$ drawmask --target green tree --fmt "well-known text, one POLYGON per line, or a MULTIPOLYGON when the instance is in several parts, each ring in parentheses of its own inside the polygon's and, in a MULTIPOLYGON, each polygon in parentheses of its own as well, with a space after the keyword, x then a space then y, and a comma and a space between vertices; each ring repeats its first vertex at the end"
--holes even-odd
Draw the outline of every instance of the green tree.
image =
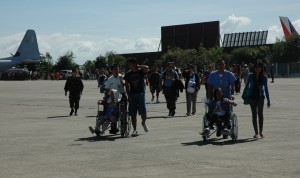
POLYGON ((223 58, 224 55, 223 48, 219 47, 214 47, 209 49, 203 48, 205 47, 200 46, 198 50, 198 62, 197 62, 201 67, 206 66, 212 63, 214 63, 218 60, 223 58))
POLYGON ((244 63, 248 64, 249 63, 253 63, 257 60, 261 60, 264 62, 268 63, 270 60, 270 48, 267 46, 261 46, 257 47, 246 47, 234 49, 230 54, 229 61, 230 64, 240 64, 244 63))
POLYGON ((167 52, 162 55, 161 59, 157 61, 158 64, 162 66, 167 66, 165 65, 169 62, 175 62, 178 68, 179 66, 179 68, 183 67, 183 63, 186 63, 182 61, 182 62, 179 60, 185 60, 181 54, 184 51, 180 48, 171 48, 173 49, 169 49, 167 52))
POLYGON ((181 50, 181 49, 177 52, 179 52, 177 58, 177 66, 181 67, 179 68, 185 68, 189 66, 187 65, 192 65, 196 66, 198 61, 197 51, 195 49, 191 49, 181 50))
POLYGON ((75 57, 73 53, 74 52, 69 51, 64 55, 59 57, 57 62, 56 63, 54 67, 55 70, 64 70, 68 69, 70 70, 75 67, 79 67, 79 65, 73 62, 75 61, 73 60, 75 57))
POLYGON ((257 59, 264 61, 262 62, 268 63, 270 62, 271 52, 269 47, 267 46, 260 46, 257 48, 258 52, 256 56, 257 60, 259 60, 257 59))
POLYGON ((49 74, 51 71, 53 67, 53 62, 52 57, 49 52, 46 52, 45 56, 44 54, 41 55, 41 59, 39 63, 39 68, 44 71, 45 71, 49 74))
POLYGON ((106 57, 101 55, 99 55, 95 60, 94 62, 95 68, 99 70, 104 69, 108 66, 106 57))
POLYGON ((298 62, 300 61, 300 36, 298 35, 292 35, 289 37, 281 40, 277 39, 276 43, 273 45, 272 54, 272 61, 275 62, 298 62))
POLYGON ((93 61, 89 60, 87 61, 83 64, 84 70, 85 71, 90 72, 88 73, 93 73, 93 75, 96 71, 95 64, 93 61))
POLYGON ((176 62, 177 67, 182 68, 184 68, 191 64, 192 65, 202 68, 206 65, 213 63, 217 60, 222 58, 223 54, 223 48, 218 47, 210 48, 212 49, 207 49, 201 46, 197 51, 194 49, 188 49, 184 50, 179 48, 174 48, 169 50, 164 54, 162 55, 161 59, 157 60, 156 62, 161 65, 165 66, 168 62, 172 61, 176 62))
POLYGON ((108 62, 108 66, 112 66, 112 65, 116 64, 122 67, 125 67, 126 61, 124 57, 120 55, 115 53, 116 52, 111 51, 106 53, 106 57, 108 62))

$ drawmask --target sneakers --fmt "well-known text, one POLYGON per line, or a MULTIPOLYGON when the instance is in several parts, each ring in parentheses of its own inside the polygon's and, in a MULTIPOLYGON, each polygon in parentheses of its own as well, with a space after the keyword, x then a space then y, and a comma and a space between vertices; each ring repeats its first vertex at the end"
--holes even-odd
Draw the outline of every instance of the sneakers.
POLYGON ((134 130, 131 136, 134 137, 139 136, 137 131, 135 130, 134 130))
POLYGON ((78 115, 77 110, 76 108, 75 110, 75 116, 77 116, 78 115))
POLYGON ((95 132, 97 135, 104 134, 104 133, 100 128, 96 126, 94 130, 95 130, 95 132))
POLYGON ((143 127, 145 132, 149 132, 147 131, 149 130, 146 124, 145 123, 141 123, 141 124, 143 127))
POLYGON ((222 135, 227 136, 230 134, 229 130, 226 128, 224 128, 221 132, 222 135))
POLYGON ((188 116, 192 115, 190 113, 186 113, 187 117, 188 116))
POLYGON ((210 129, 207 127, 206 129, 205 127, 201 135, 208 135, 210 133, 210 129))
POLYGON ((258 134, 256 134, 252 137, 254 138, 258 138, 258 134))
POLYGON ((157 98, 156 103, 160 103, 160 102, 157 98))
POLYGON ((151 101, 153 102, 155 97, 153 95, 151 101))
POLYGON ((92 134, 96 133, 95 132, 95 131, 92 126, 89 126, 89 129, 92 134))

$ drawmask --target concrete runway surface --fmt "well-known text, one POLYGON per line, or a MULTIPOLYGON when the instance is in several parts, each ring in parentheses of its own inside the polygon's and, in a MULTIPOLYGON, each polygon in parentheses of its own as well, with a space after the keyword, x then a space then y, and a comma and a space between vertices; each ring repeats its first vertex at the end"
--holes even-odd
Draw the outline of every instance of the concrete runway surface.
POLYGON ((235 96, 239 106, 233 108, 238 117, 239 138, 234 144, 231 139, 225 140, 213 135, 205 145, 199 133, 202 128, 202 119, 204 112, 203 99, 205 95, 204 85, 198 94, 197 113, 193 116, 186 117, 185 93, 181 93, 177 103, 176 117, 169 117, 164 97, 161 95, 160 99, 161 103, 152 103, 150 94, 147 88, 147 99, 148 119, 147 124, 151 130, 146 134, 143 130, 140 117, 138 117, 138 129, 140 136, 136 137, 121 138, 120 135, 106 135, 99 138, 91 134, 87 127, 90 125, 94 126, 97 107, 97 101, 103 97, 99 92, 96 81, 84 81, 85 88, 80 103, 79 116, 69 116, 68 98, 64 96, 64 88, 65 81, 0 81, 0 176, 5 178, 14 177, 102 177, 126 178, 139 177, 168 178, 199 177, 300 177, 300 113, 299 100, 300 78, 276 79, 274 83, 269 83, 269 87, 271 99, 271 108, 265 107, 264 112, 265 119, 264 126, 265 139, 253 139, 254 131, 252 126, 250 106, 242 104, 241 94, 235 96))

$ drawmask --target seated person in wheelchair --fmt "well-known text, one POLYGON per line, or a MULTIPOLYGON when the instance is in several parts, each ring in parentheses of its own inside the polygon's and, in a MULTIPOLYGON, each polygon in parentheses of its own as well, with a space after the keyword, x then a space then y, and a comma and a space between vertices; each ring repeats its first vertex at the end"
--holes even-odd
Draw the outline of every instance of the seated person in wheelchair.
MULTIPOLYGON (((226 138, 229 134, 230 124, 230 110, 231 112, 230 106, 231 104, 236 105, 236 102, 227 98, 224 98, 223 95, 221 88, 218 88, 214 90, 214 97, 212 101, 208 104, 208 108, 209 107, 207 116, 210 123, 209 125, 212 126, 214 122, 217 126, 217 136, 221 136, 221 132, 226 138), (222 130, 222 125, 224 122, 223 128, 222 130)), ((210 127, 206 127, 203 132, 208 131, 209 131, 210 127)))
POLYGON ((100 118, 96 124, 95 129, 94 129, 90 126, 89 128, 92 134, 96 132, 97 133, 101 133, 100 127, 104 122, 108 120, 109 121, 112 123, 114 123, 117 121, 116 117, 118 109, 117 104, 118 106, 118 91, 114 89, 106 89, 104 98, 103 99, 98 101, 98 105, 103 105, 104 107, 104 109, 105 115, 100 118))

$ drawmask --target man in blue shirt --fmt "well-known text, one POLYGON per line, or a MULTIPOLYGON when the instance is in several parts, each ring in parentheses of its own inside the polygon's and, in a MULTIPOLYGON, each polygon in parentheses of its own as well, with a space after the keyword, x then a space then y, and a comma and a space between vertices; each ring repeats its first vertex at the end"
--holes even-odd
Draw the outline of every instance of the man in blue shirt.
MULTIPOLYGON (((212 101, 214 96, 213 93, 215 92, 212 92, 220 87, 223 93, 223 98, 231 99, 235 98, 231 95, 234 95, 235 84, 236 78, 232 72, 225 70, 225 64, 224 60, 221 60, 221 59, 216 62, 217 70, 210 73, 210 74, 207 81, 208 87, 208 98, 211 102, 212 101)), ((221 134, 221 129, 218 129, 217 132, 217 136, 220 136, 221 134)), ((223 135, 223 138, 227 139, 228 137, 228 135, 223 135)), ((210 125, 212 126, 213 123, 211 121, 210 125)))
POLYGON ((225 64, 224 60, 219 60, 216 62, 217 68, 217 70, 212 72, 209 76, 207 81, 208 87, 208 91, 209 99, 212 100, 213 98, 213 90, 220 88, 222 89, 224 98, 226 98, 230 99, 234 93, 235 84, 236 78, 232 72, 225 70, 225 64))

